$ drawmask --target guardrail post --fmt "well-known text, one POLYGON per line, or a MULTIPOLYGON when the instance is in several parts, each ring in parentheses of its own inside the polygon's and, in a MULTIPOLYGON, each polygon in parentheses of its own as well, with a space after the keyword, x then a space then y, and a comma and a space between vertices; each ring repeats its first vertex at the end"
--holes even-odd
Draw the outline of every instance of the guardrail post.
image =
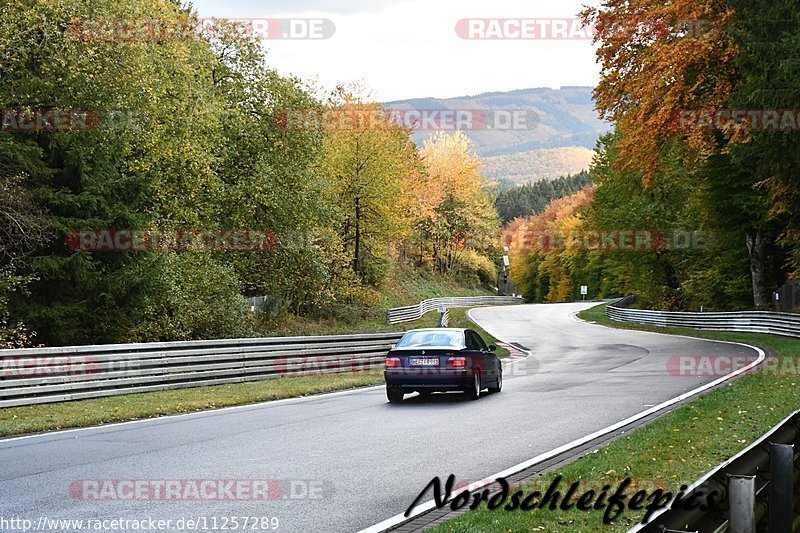
POLYGON ((730 522, 729 533, 755 533, 755 476, 730 476, 728 479, 728 500, 730 512, 730 522))
POLYGON ((794 449, 793 445, 771 443, 770 448, 770 470, 769 493, 769 533, 788 533, 792 532, 793 512, 793 487, 794 449))
POLYGON ((478 297, 469 297, 437 298, 425 300, 416 305, 404 307, 395 308, 387 310, 387 324, 393 324, 417 320, 429 312, 434 311, 443 306, 448 307, 476 307, 486 305, 508 305, 525 303, 522 298, 512 297, 480 296, 478 297))

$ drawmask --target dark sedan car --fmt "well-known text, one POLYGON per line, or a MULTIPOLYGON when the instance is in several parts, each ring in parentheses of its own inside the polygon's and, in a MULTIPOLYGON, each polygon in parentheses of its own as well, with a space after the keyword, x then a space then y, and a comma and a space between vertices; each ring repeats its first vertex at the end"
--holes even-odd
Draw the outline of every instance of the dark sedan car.
POLYGON ((472 400, 479 398, 481 391, 485 389, 492 393, 501 392, 503 373, 501 361, 494 353, 496 346, 487 346, 478 333, 469 329, 450 329, 440 328, 414 330, 407 332, 393 349, 387 355, 385 373, 388 400, 392 403, 402 402, 405 394, 416 392, 423 394, 450 391, 465 391, 472 400))

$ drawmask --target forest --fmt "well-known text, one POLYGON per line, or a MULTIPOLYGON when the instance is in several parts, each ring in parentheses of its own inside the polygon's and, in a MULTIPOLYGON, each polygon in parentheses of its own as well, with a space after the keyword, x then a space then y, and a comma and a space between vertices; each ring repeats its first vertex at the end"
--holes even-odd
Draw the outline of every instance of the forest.
POLYGON ((513 245, 512 273, 530 300, 555 302, 580 298, 579 287, 588 284, 591 298, 638 294, 641 306, 673 310, 772 309, 772 292, 800 275, 800 176, 797 171, 800 154, 800 133, 793 117, 800 101, 800 12, 789 2, 756 3, 738 0, 654 3, 644 0, 605 0, 601 6, 583 11, 584 22, 594 27, 601 80, 594 93, 598 109, 616 128, 600 140, 589 176, 593 185, 571 196, 552 202, 543 213, 515 220, 506 229, 506 242, 513 245), (642 248, 597 245, 596 236, 631 231, 651 232, 651 246, 642 248), (691 236, 691 246, 677 246, 671 242, 675 235, 691 236))
POLYGON ((541 214, 552 201, 575 193, 591 185, 588 171, 580 173, 518 186, 501 188, 495 200, 495 205, 504 224, 518 218, 541 214))
POLYGON ((473 236, 496 234, 499 224, 490 187, 480 175, 480 162, 469 139, 459 132, 438 134, 419 147, 411 142, 411 132, 389 120, 363 87, 353 84, 325 91, 272 70, 261 46, 237 24, 220 21, 201 35, 152 32, 146 39, 87 31, 91 20, 150 20, 184 28, 197 26, 196 15, 176 0, 133 0, 122 2, 83 0, 4 0, 0 20, 0 109, 4 109, 0 145, 0 342, 6 347, 160 341, 247 336, 255 333, 246 296, 270 296, 283 312, 297 316, 337 314, 349 306, 375 306, 380 289, 391 285, 393 268, 399 264, 438 275, 457 276, 491 288, 502 253, 482 245, 480 252, 468 248, 473 236), (235 235, 261 235, 271 245, 240 249, 230 238, 140 245, 141 235, 235 235), (303 127, 287 127, 289 113, 321 113, 354 118, 303 127), (92 242, 91 235, 114 235, 110 241, 92 242), (134 235, 139 247, 122 241, 134 235), (367 114, 374 118, 367 124, 357 118, 367 114))

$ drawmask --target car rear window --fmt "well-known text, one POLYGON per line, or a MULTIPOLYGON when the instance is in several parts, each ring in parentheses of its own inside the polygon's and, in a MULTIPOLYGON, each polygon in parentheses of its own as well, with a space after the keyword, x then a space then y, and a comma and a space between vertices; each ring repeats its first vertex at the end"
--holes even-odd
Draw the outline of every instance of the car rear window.
POLYGON ((400 348, 433 347, 464 347, 464 341, 463 333, 459 332, 445 331, 418 331, 406 333, 395 347, 400 348))

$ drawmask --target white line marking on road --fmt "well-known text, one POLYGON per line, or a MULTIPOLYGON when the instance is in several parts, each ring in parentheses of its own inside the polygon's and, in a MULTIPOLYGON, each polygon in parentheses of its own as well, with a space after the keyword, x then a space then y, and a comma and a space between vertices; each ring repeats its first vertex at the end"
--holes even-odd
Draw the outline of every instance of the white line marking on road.
MULTIPOLYGON (((751 364, 712 382, 655 406, 629 418, 526 461, 469 485, 465 490, 472 492, 494 483, 497 478, 506 478, 526 469, 613 432, 687 399, 700 394, 750 370, 761 364, 766 359, 766 353, 760 348, 742 343, 704 339, 680 335, 672 335, 650 332, 640 332, 676 337, 742 346, 754 350, 759 354, 759 358, 751 364)), ((357 533, 379 533, 435 508, 435 501, 431 500, 416 507, 414 512, 407 518, 401 513, 357 533)), ((478 323, 471 315, 471 310, 466 313, 472 322, 478 323)), ((606 326, 584 322, 590 325, 606 326)), ((495 335, 498 340, 507 341, 495 335)))
POLYGON ((15 437, 0 439, 0 446, 6 443, 17 441, 49 437, 57 437, 67 434, 89 431, 111 429, 129 425, 167 421, 187 417, 197 417, 212 414, 223 413, 238 410, 262 408, 291 403, 302 403, 341 395, 354 394, 377 389, 385 387, 383 385, 365 387, 301 397, 291 398, 232 406, 215 409, 210 409, 188 413, 181 413, 150 418, 92 426, 68 429, 15 437))

